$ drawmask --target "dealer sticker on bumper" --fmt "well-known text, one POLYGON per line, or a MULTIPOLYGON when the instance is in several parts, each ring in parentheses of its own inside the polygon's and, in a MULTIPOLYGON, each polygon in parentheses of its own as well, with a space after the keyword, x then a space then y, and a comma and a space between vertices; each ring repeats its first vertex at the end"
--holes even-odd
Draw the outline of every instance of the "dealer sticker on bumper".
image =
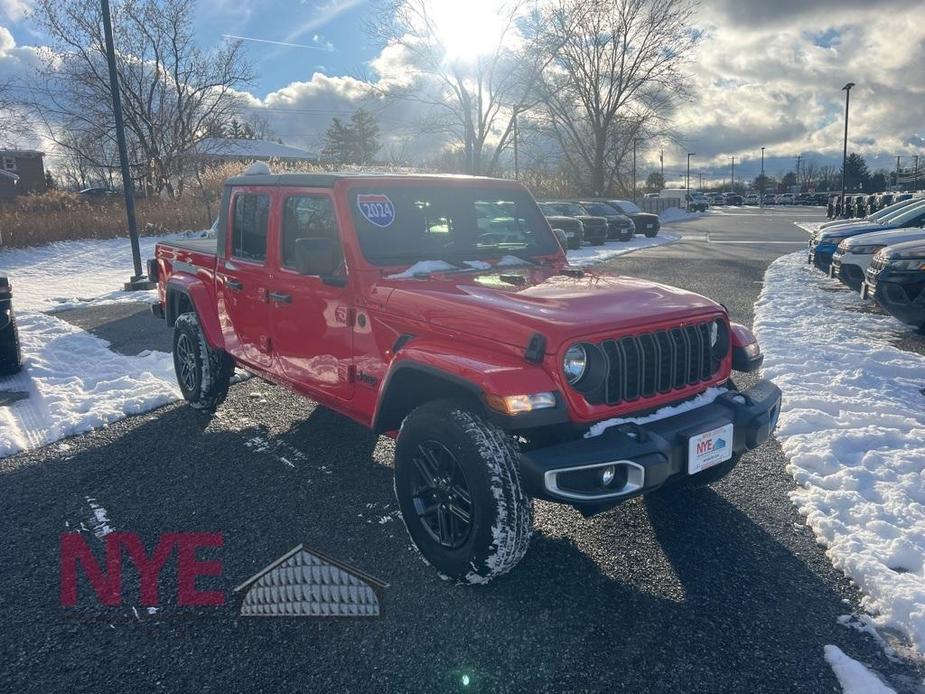
POLYGON ((733 435, 733 424, 730 423, 721 427, 694 436, 689 439, 688 468, 689 474, 694 474, 726 461, 732 457, 733 435))

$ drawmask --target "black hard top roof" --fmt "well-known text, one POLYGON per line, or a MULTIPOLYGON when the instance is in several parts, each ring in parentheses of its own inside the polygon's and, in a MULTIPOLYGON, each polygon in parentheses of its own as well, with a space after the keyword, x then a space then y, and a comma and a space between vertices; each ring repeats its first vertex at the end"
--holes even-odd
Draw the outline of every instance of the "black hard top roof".
POLYGON ((338 180, 353 179, 378 179, 399 180, 406 179, 444 181, 451 180, 504 182, 513 185, 513 181, 495 178, 445 174, 390 173, 364 172, 293 172, 292 173, 241 175, 229 178, 225 181, 225 186, 275 186, 332 187, 338 180))

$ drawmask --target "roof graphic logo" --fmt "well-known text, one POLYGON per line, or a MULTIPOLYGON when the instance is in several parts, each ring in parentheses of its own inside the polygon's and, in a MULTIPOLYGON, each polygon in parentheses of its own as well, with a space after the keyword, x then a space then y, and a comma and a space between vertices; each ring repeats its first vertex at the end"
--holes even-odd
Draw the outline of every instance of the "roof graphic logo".
POLYGON ((381 616, 385 583, 322 553, 299 545, 234 589, 240 603, 239 614, 243 617, 273 617, 376 618, 381 616))

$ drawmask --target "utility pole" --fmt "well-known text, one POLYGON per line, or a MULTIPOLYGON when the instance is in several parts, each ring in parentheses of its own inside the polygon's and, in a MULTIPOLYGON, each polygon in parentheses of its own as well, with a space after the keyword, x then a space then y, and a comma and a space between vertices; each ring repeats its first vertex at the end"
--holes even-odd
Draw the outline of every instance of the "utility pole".
POLYGON ((687 153, 687 167, 686 184, 686 188, 689 193, 690 190, 690 161, 692 156, 695 156, 695 153, 687 153))
POLYGON ((762 209, 764 206, 764 188, 765 184, 764 161, 764 156, 766 147, 762 145, 761 150, 761 168, 759 192, 759 205, 762 209))
POLYGON ((663 188, 665 187, 664 170, 664 166, 663 149, 660 149, 660 171, 662 180, 663 188))
POLYGON ((734 181, 735 181, 734 177, 735 159, 734 154, 731 158, 731 179, 730 190, 734 193, 734 181))
POLYGON ((918 189, 918 166, 919 156, 914 154, 914 172, 913 191, 911 192, 916 192, 918 189))
POLYGON ((796 158, 796 183, 800 186, 802 191, 802 185, 800 179, 800 167, 802 156, 798 155, 796 158))
POLYGON ((124 286, 126 291, 150 289, 155 286, 143 275, 135 211, 133 187, 129 165, 120 95, 120 89, 116 64, 109 0, 101 0, 101 5, 108 65, 113 111, 125 201, 127 221, 133 260, 134 274, 124 286))
POLYGON ((901 157, 897 155, 896 160, 896 171, 894 184, 895 184, 897 190, 899 190, 900 170, 900 163, 901 157))
POLYGON ((518 111, 515 109, 513 117, 513 140, 514 162, 514 175, 515 181, 519 181, 519 159, 518 136, 518 111))
POLYGON ((633 202, 636 202, 637 189, 636 168, 636 157, 637 139, 633 137, 633 165, 632 174, 633 196, 633 202))
POLYGON ((850 90, 856 84, 849 82, 842 89, 846 92, 845 113, 844 143, 843 154, 842 189, 841 194, 842 209, 844 213, 846 189, 846 177, 847 169, 846 170, 847 157, 848 121, 850 97, 850 90))

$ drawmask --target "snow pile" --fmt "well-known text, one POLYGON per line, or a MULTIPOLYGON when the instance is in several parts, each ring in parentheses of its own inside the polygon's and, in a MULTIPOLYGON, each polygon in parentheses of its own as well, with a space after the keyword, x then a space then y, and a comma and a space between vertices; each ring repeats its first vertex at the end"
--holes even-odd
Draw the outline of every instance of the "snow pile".
POLYGON ((894 690, 885 684, 872 672, 861 663, 849 657, 835 645, 826 645, 824 649, 825 659, 830 665, 842 688, 843 694, 896 694, 894 690))
POLYGON ((454 271, 459 269, 458 267, 442 260, 427 260, 423 261, 419 261, 402 272, 386 276, 386 279, 409 279, 419 275, 425 276, 431 273, 438 272, 454 271))
POLYGON ((790 496, 836 566, 854 580, 866 595, 863 604, 879 627, 889 626, 903 631, 920 651, 925 651, 925 400, 920 391, 925 384, 925 357, 898 349, 890 342, 913 331, 887 316, 859 313, 860 298, 806 265, 803 251, 778 258, 766 271, 764 287, 756 305, 754 328, 765 353, 764 374, 782 388, 784 397, 777 435, 791 462, 788 469, 801 487, 790 496))
POLYGON ((654 247, 671 243, 680 240, 680 236, 661 232, 656 236, 651 238, 638 235, 628 242, 609 242, 601 246, 584 246, 580 249, 567 251, 567 256, 571 265, 578 267, 585 267, 591 265, 641 249, 654 247))
POLYGON ((108 349, 108 343, 56 318, 38 313, 27 312, 17 315, 25 362, 25 370, 12 378, 0 379, 0 390, 26 391, 30 397, 0 409, 0 457, 47 444, 67 436, 84 432, 116 421, 128 415, 142 413, 179 398, 171 355, 161 352, 150 352, 134 357, 117 354, 108 349))
MULTIPOLYGON (((133 273, 130 241, 126 238, 104 240, 94 239, 61 242, 38 247, 0 250, 0 274, 9 276, 13 285, 14 307, 18 313, 27 310, 47 312, 83 306, 144 301, 155 302, 155 292, 126 292, 119 290, 133 273)), ((154 255, 154 244, 172 238, 187 238, 205 236, 207 231, 177 234, 161 237, 144 237, 140 239, 141 256, 143 263, 154 255)))
POLYGON ((805 231, 811 236, 815 234, 821 227, 825 223, 830 220, 825 220, 821 222, 794 222, 795 225, 805 231))
POLYGON ((714 387, 707 390, 693 398, 677 405, 664 407, 646 416, 625 418, 614 418, 594 424, 585 435, 585 438, 599 436, 610 427, 628 423, 643 424, 663 419, 710 404, 720 395, 728 391, 723 388, 714 387))

